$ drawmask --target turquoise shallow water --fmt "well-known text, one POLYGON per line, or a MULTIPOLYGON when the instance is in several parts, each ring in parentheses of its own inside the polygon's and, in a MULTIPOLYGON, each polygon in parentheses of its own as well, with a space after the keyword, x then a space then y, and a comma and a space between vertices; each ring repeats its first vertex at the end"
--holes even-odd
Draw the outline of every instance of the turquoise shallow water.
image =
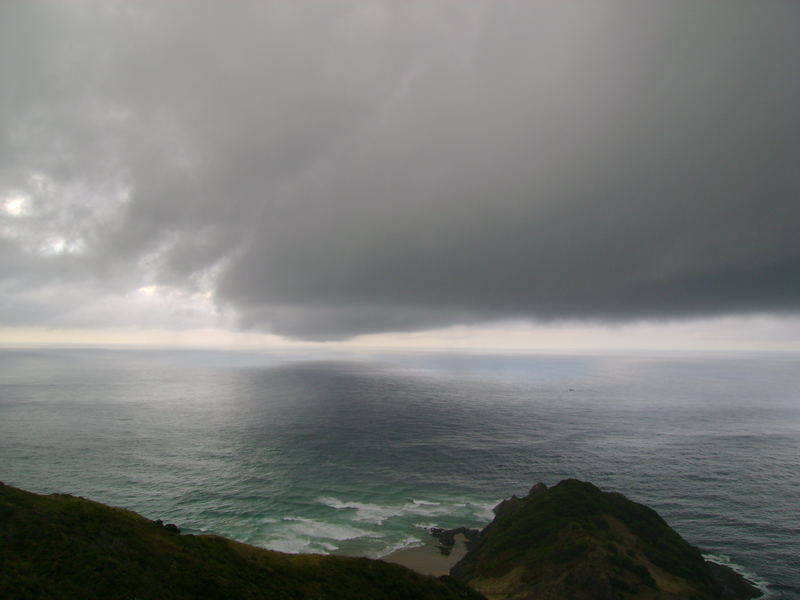
POLYGON ((293 357, 232 353, 65 351, 0 352, 0 480, 37 492, 71 492, 177 523, 188 532, 212 532, 282 551, 377 555, 426 540, 428 526, 482 525, 491 518, 491 507, 506 495, 524 493, 537 480, 551 484, 567 477, 580 477, 654 507, 683 535, 706 552, 738 565, 767 586, 773 598, 800 598, 800 374, 796 356, 513 356, 402 355, 362 357, 293 357))

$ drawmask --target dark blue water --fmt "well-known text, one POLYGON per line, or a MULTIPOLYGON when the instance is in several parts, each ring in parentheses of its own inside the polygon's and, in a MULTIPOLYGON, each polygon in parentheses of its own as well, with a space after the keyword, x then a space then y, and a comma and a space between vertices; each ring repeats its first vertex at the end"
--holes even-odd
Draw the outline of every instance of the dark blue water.
POLYGON ((174 522, 189 532, 213 532, 266 547, 295 552, 332 552, 378 556, 399 547, 421 543, 427 526, 483 525, 490 517, 490 508, 503 497, 523 493, 537 480, 551 484, 569 476, 585 479, 653 507, 689 541, 739 567, 764 584, 773 598, 800 598, 800 371, 796 356, 497 356, 401 355, 318 360, 226 353, 58 351, 0 352, 0 480, 35 491, 74 493, 174 522))

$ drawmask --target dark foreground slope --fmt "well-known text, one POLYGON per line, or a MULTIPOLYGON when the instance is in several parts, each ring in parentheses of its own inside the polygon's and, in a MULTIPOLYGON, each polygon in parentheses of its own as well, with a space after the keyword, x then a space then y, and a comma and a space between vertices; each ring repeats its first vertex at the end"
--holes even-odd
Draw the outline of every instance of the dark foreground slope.
POLYGON ((629 500, 620 494, 603 492, 592 484, 574 480, 566 480, 549 489, 538 483, 525 498, 510 498, 496 507, 494 521, 485 528, 468 553, 451 571, 451 575, 485 594, 489 599, 586 600, 717 600, 723 597, 723 591, 699 551, 684 540, 653 510, 629 500))
POLYGON ((368 559, 311 555, 290 555, 268 551, 214 536, 181 535, 131 512, 62 494, 41 496, 0 484, 0 598, 30 599, 37 598, 188 599, 379 599, 427 599, 434 600, 479 599, 480 595, 451 580, 440 580, 416 574, 402 567, 368 559))

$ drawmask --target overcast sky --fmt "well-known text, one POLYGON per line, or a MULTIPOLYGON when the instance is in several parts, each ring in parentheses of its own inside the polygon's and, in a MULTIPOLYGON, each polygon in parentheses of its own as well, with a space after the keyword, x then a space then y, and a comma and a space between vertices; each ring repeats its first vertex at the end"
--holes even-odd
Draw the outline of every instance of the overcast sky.
POLYGON ((742 323, 785 344, 787 331, 800 332, 800 2, 793 0, 506 0, 219 1, 3 0, 0 5, 0 332, 69 331, 78 338, 88 331, 244 331, 273 340, 345 340, 365 334, 411 339, 426 331, 488 331, 496 339, 561 327, 664 332, 695 325, 741 337, 742 323))

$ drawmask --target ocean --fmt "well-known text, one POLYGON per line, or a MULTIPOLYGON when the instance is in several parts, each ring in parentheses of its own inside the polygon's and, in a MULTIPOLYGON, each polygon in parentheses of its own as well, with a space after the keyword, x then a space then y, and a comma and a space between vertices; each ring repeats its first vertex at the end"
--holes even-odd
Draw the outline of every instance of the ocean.
POLYGON ((0 352, 0 481, 39 493, 66 492, 134 510, 149 518, 173 522, 189 533, 211 532, 274 550, 378 556, 426 541, 428 527, 483 526, 491 519, 491 508, 506 496, 524 494, 537 481, 554 484, 565 478, 580 478, 653 507, 683 536, 709 556, 733 565, 763 586, 771 598, 800 598, 800 358, 791 354, 725 355, 530 355, 496 356, 435 354, 313 355, 199 351, 9 350, 0 352))

